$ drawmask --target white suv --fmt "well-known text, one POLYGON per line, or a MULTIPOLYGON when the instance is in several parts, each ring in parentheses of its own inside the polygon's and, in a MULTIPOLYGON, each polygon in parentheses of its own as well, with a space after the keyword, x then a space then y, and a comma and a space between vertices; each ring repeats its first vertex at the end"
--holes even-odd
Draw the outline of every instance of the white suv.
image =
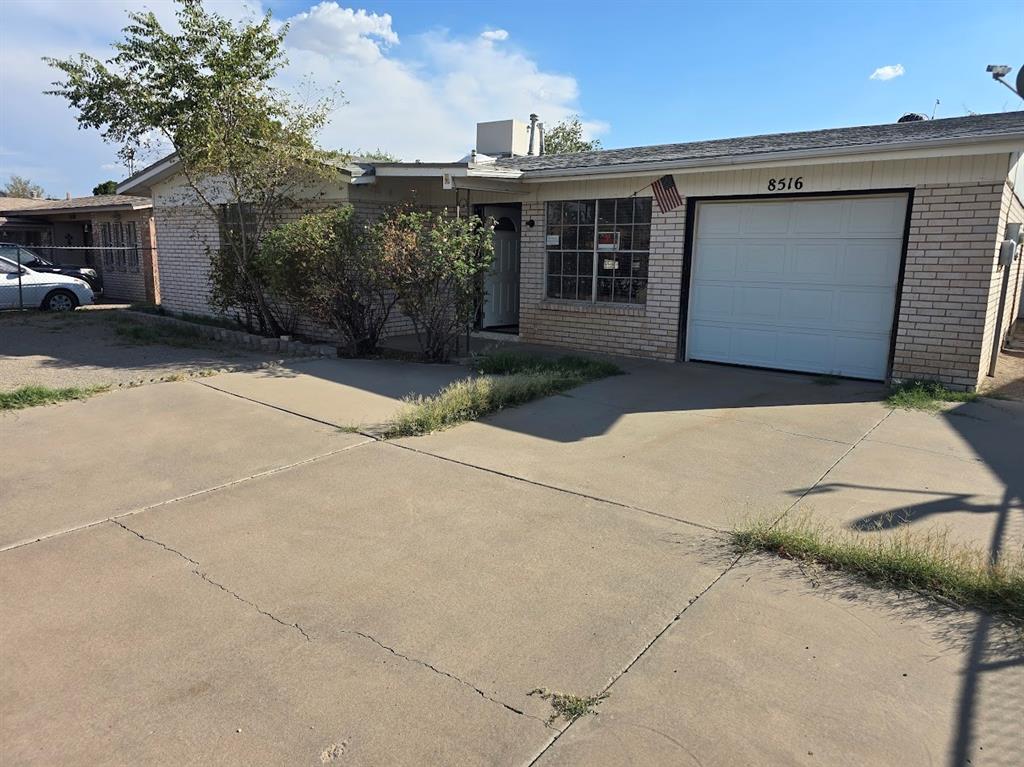
POLYGON ((0 257, 0 309, 22 308, 39 308, 52 311, 70 311, 81 305, 92 304, 94 299, 91 287, 84 280, 60 274, 37 272, 28 267, 24 267, 7 258, 0 257))

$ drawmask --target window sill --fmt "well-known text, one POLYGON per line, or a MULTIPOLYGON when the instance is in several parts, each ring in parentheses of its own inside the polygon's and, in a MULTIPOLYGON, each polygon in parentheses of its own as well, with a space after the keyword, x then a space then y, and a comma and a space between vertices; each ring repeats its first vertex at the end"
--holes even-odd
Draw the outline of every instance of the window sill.
POLYGON ((586 301, 578 301, 546 298, 541 300, 539 308, 543 310, 573 312, 578 313, 629 316, 645 316, 647 308, 643 305, 606 303, 586 301))

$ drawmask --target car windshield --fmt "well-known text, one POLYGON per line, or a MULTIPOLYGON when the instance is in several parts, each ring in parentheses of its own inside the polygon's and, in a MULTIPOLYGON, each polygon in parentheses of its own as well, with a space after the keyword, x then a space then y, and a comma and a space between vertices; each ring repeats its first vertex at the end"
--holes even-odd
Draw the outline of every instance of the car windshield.
POLYGON ((55 266, 56 263, 43 257, 32 251, 25 248, 19 248, 19 260, 22 264, 32 266, 55 266))
POLYGON ((0 274, 18 274, 18 265, 13 260, 0 256, 0 274))

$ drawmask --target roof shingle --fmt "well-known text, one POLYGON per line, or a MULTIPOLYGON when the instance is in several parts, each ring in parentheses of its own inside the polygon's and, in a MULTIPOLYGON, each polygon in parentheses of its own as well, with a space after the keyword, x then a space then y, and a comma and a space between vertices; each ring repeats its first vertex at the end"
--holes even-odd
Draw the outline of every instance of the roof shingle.
POLYGON ((498 159, 495 164, 499 167, 516 168, 526 173, 534 172, 607 167, 647 163, 709 161, 725 158, 806 150, 853 149, 921 142, 976 138, 989 138, 1024 133, 1024 110, 955 118, 764 135, 683 143, 528 157, 511 157, 498 159))

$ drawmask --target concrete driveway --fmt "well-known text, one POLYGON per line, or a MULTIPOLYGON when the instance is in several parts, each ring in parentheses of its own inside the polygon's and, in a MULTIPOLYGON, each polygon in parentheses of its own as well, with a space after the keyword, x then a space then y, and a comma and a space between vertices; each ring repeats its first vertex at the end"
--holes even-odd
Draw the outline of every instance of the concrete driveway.
POLYGON ((1011 403, 976 403, 939 416, 889 411, 872 385, 696 365, 630 364, 630 373, 429 437, 385 443, 338 428, 383 421, 406 391, 432 391, 462 371, 400 363, 328 361, 295 365, 289 374, 245 373, 115 392, 94 399, 0 416, 7 477, 0 521, 0 760, 5 764, 714 764, 1019 764, 1024 757, 1024 667, 1019 632, 984 615, 943 609, 910 595, 875 591, 775 560, 731 555, 719 532, 740 515, 812 507, 840 523, 884 530, 887 511, 906 509, 914 526, 945 522, 963 539, 1000 547, 1020 546, 1023 474, 1010 449, 1024 437, 1024 409, 1011 403), (551 708, 535 688, 582 695, 608 694, 596 716, 550 722, 551 708))

